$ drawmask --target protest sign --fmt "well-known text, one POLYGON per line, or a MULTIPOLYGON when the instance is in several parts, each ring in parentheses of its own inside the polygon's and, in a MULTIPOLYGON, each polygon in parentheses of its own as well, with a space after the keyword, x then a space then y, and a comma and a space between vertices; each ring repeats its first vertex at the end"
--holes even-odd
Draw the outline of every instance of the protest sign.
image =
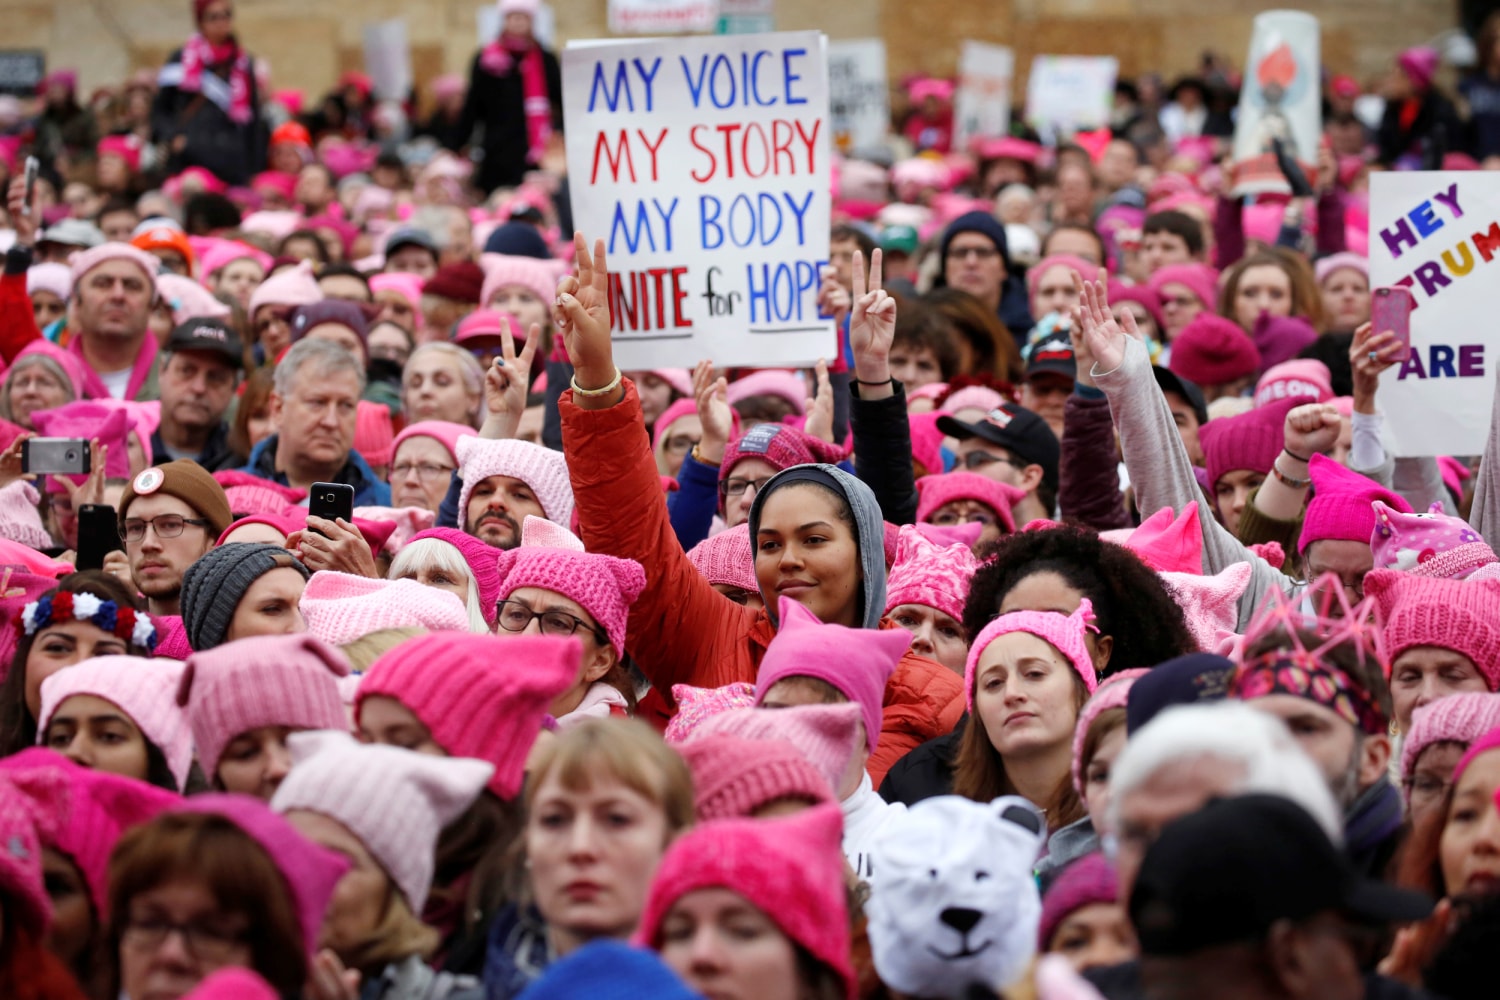
POLYGON ((834 143, 840 151, 861 150, 877 147, 882 143, 889 128, 889 96, 886 69, 886 51, 884 42, 878 38, 828 42, 829 101, 834 143))
POLYGON ((374 23, 368 23, 363 26, 363 44, 366 73, 370 76, 377 99, 403 101, 409 97, 413 81, 410 50, 405 20, 400 18, 374 23))
POLYGON ((1027 97, 1027 118, 1035 128, 1045 136, 1051 138, 1105 125, 1108 121, 1118 69, 1118 61, 1112 57, 1038 55, 1032 61, 1027 97))
POLYGON ((45 53, 40 50, 0 50, 0 93, 27 96, 35 95, 44 78, 46 64, 45 53))
POLYGON ((719 15, 716 31, 720 34, 745 34, 768 33, 774 31, 774 0, 719 0, 719 15))
POLYGON ((1369 257, 1372 287, 1402 285, 1411 288, 1416 306, 1410 320, 1412 348, 1410 359, 1382 375, 1380 403, 1397 457, 1480 454, 1485 448, 1494 389, 1494 366, 1500 353, 1500 330, 1489 322, 1494 313, 1494 289, 1500 270, 1500 177, 1486 172, 1392 172, 1371 174, 1369 257))
POLYGON ((1011 48, 966 40, 961 51, 959 63, 959 79, 955 97, 955 149, 967 150, 971 139, 1003 137, 1008 134, 1011 105, 1011 88, 1014 69, 1014 54, 1011 48))
POLYGON ((659 35, 711 31, 717 24, 719 13, 719 0, 608 0, 608 21, 610 31, 615 34, 659 35))
POLYGON ((1309 179, 1315 178, 1318 144, 1321 133, 1320 34, 1318 18, 1304 12, 1283 10, 1261 13, 1255 18, 1237 116, 1233 153, 1234 195, 1272 192, 1287 193, 1290 189, 1278 167, 1271 142, 1279 137, 1288 153, 1301 164, 1309 179))
POLYGON ((575 228, 606 241, 611 269, 609 295, 617 359, 623 369, 680 366, 687 359, 711 358, 720 365, 777 366, 806 364, 835 352, 832 322, 816 309, 821 266, 827 261, 831 204, 827 69, 822 36, 815 32, 731 35, 568 46, 562 60, 568 170, 575 228))

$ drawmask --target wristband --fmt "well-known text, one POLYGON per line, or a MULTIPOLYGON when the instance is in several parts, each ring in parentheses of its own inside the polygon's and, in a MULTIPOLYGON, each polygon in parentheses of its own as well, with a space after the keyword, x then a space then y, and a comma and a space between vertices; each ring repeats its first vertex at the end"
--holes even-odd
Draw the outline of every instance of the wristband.
POLYGON ((701 444, 694 446, 689 456, 696 462, 706 467, 716 469, 721 466, 721 462, 716 462, 708 460, 701 455, 701 444))
POLYGON ((1289 488, 1299 490, 1308 488, 1311 484, 1311 478, 1296 478, 1290 477, 1283 473, 1274 462, 1271 471, 1274 478, 1289 488))
POLYGON ((586 389, 580 386, 576 378, 576 372, 570 379, 572 389, 576 395, 596 398, 610 394, 620 386, 622 381, 622 373, 617 367, 613 379, 606 385, 597 389, 586 389))
POLYGON ((855 384, 876 387, 889 385, 894 391, 896 383, 894 376, 886 380, 876 381, 867 381, 856 378, 854 380, 855 384))
POLYGON ((1295 453, 1284 447, 1283 452, 1294 459, 1305 464, 1310 464, 1310 457, 1303 457, 1295 453))

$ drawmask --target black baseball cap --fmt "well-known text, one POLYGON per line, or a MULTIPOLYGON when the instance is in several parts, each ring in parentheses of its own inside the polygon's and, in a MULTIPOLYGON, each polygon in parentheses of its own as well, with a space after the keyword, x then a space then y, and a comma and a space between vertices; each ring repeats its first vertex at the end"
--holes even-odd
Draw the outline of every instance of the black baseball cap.
POLYGON ((1028 355, 1024 376, 1027 380, 1035 375, 1045 373, 1057 374, 1076 381, 1076 361, 1070 337, 1064 333, 1054 335, 1032 345, 1028 355))
POLYGON ((1209 419, 1205 399, 1197 384, 1179 376, 1164 366, 1152 365, 1152 371, 1159 388, 1164 393, 1176 393, 1188 401, 1200 425, 1207 423, 1209 419))
POLYGON ((173 329, 162 348, 165 352, 199 351, 217 354, 236 368, 244 367, 242 343, 234 329, 220 320, 208 318, 192 318, 173 329))
POLYGON ((1434 906, 1425 895, 1365 878, 1303 807, 1280 795, 1252 794, 1212 801, 1201 809, 1169 824, 1146 852, 1129 900, 1129 913, 1145 956, 1184 956, 1219 945, 1256 942, 1280 919, 1298 920, 1331 910, 1359 924, 1380 925, 1425 919, 1434 906))
POLYGON ((1058 485, 1060 450, 1058 439, 1044 419, 1032 411, 1013 403, 1005 403, 974 423, 965 423, 948 414, 938 419, 937 426, 944 434, 960 440, 975 436, 1006 449, 1025 461, 1042 466, 1044 482, 1054 490, 1058 485))

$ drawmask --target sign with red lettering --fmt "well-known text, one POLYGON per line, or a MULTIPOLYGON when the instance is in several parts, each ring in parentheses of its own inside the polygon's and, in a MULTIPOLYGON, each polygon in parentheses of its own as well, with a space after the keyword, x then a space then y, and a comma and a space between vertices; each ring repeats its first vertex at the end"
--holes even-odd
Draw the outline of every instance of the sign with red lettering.
POLYGON ((719 19, 719 0, 608 0, 608 17, 610 31, 616 34, 666 34, 688 32, 704 32, 713 30, 719 19))
POLYGON ((831 203, 828 77, 824 38, 814 31, 569 45, 562 59, 568 169, 575 226, 591 238, 604 237, 611 265, 610 303, 617 359, 623 369, 687 366, 706 357, 721 365, 780 367, 809 364, 838 350, 832 321, 817 311, 820 270, 827 262, 831 203))
POLYGON ((1370 182, 1369 258, 1371 287, 1401 285, 1412 291, 1414 310, 1409 318, 1411 350, 1408 360, 1383 373, 1378 400, 1396 457, 1481 454, 1485 449, 1495 388, 1493 360, 1500 349, 1500 335, 1488 322, 1494 311, 1494 286, 1500 278, 1500 176, 1478 172, 1389 172, 1372 174, 1370 182))

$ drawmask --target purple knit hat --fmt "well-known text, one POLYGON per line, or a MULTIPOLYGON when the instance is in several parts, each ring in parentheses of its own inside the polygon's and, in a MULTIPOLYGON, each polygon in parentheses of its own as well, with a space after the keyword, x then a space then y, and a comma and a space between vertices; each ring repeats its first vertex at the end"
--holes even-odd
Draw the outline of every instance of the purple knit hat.
POLYGON ((1220 385, 1254 374, 1261 368, 1260 354, 1254 342, 1237 323, 1206 311, 1199 315, 1181 330, 1173 342, 1169 368, 1172 373, 1202 386, 1220 385))
MULTIPOLYGON (((1260 356, 1260 371, 1267 372, 1277 366, 1296 358, 1301 352, 1318 338, 1318 333, 1308 321, 1298 316, 1277 317, 1262 312, 1254 325, 1251 336, 1260 356)), ((1325 398, 1332 398, 1331 388, 1325 398)))
POLYGON ((1443 742, 1458 742, 1467 747, 1485 733, 1500 727, 1500 694, 1467 692, 1448 695, 1415 709, 1411 726, 1403 739, 1400 770, 1404 795, 1409 803, 1410 794, 1405 780, 1411 776, 1422 751, 1432 744, 1443 742))
POLYGON ((501 578, 498 567, 498 554, 495 549, 471 535, 453 528, 430 528, 415 534, 407 541, 407 545, 423 540, 432 539, 448 543, 457 550, 468 566, 476 583, 480 608, 487 623, 492 627, 495 623, 496 607, 499 597, 501 578))
POLYGON ((1097 631, 1093 624, 1092 603, 1085 597, 1073 614, 1065 616, 1057 612, 1019 611, 1000 616, 988 624, 972 644, 966 664, 965 679, 966 704, 971 714, 974 710, 974 689, 979 661, 986 647, 998 637, 1014 632, 1027 632, 1049 643, 1069 661, 1091 695, 1097 687, 1097 675, 1084 638, 1086 631, 1097 631))
POLYGON ((754 685, 743 682, 735 682, 718 688, 701 688, 683 684, 672 685, 672 699, 679 709, 666 726, 663 737, 668 745, 678 745, 692 738, 696 731, 709 719, 718 714, 739 708, 753 708, 756 702, 754 685))
POLYGON ((1068 865, 1055 879, 1044 896, 1038 932, 1038 952, 1046 952, 1057 929, 1067 916, 1089 905, 1118 902, 1118 880, 1114 868, 1102 854, 1096 852, 1087 855, 1068 865))
POLYGON ((1379 500, 1392 509, 1404 513, 1412 513, 1412 509, 1405 499, 1365 477, 1318 453, 1312 456, 1309 467, 1313 493, 1305 511, 1303 527, 1298 544, 1298 553, 1305 553, 1312 542, 1326 539, 1345 540, 1369 543, 1377 527, 1373 503, 1379 500))
POLYGON ((1462 581, 1424 577, 1383 569, 1372 569, 1364 579, 1364 592, 1378 603, 1384 625, 1384 639, 1389 659, 1393 662, 1407 650, 1419 646, 1434 646, 1458 652, 1473 661, 1492 692, 1500 687, 1500 580, 1462 581))
POLYGON ((733 586, 755 594, 759 589, 755 573, 753 548, 750 541, 748 523, 742 523, 710 537, 699 543, 688 552, 688 559, 710 583, 733 586))
POLYGON ((1444 514, 1441 502, 1434 503, 1427 513, 1419 514, 1394 510, 1382 501, 1374 500, 1375 527, 1370 540, 1375 567, 1398 570, 1417 576, 1463 580, 1482 567, 1500 562, 1493 550, 1466 521, 1444 514))
POLYGON ((759 665, 756 684, 757 706, 777 682, 787 677, 811 677, 827 682, 861 708, 869 751, 875 751, 882 727, 884 698, 887 682, 909 647, 913 636, 904 629, 856 629, 821 622, 809 609, 784 596, 779 601, 780 628, 769 643, 759 665))
POLYGON ((978 567, 978 561, 969 547, 961 544, 943 548, 931 542, 911 524, 900 529, 896 558, 888 574, 886 615, 899 605, 916 604, 936 609, 961 622, 971 580, 978 567))
POLYGON ((110 702, 127 714, 147 740, 161 751, 178 789, 184 790, 193 757, 193 738, 186 717, 174 698, 184 671, 182 662, 166 659, 153 659, 119 655, 95 657, 65 668, 47 678, 41 685, 41 705, 37 726, 37 745, 43 744, 50 721, 61 704, 74 695, 92 695, 110 702))

